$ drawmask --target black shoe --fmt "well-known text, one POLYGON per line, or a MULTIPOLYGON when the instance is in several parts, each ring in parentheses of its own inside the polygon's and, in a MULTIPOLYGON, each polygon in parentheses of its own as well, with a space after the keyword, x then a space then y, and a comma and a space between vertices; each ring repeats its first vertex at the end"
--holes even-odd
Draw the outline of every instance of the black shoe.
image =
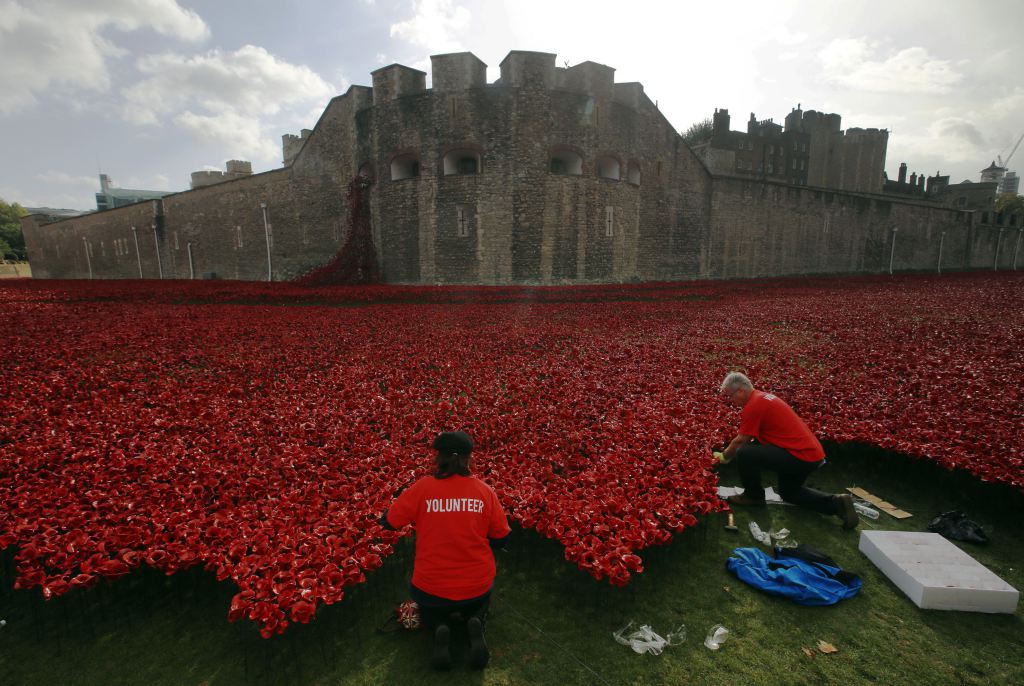
POLYGON ((747 497, 745 494, 734 494, 725 499, 729 504, 734 506, 755 507, 762 507, 766 505, 766 501, 763 498, 759 500, 747 497))
POLYGON ((451 655, 449 650, 450 638, 450 627, 445 624, 441 624, 435 629, 431 661, 432 665, 435 669, 442 670, 450 669, 452 665, 451 655))
POLYGON ((480 670, 485 668, 489 661, 489 652, 484 637, 484 626, 479 617, 471 617, 467 623, 467 628, 470 644, 470 667, 475 670, 480 670))
POLYGON ((856 528, 859 522, 859 517, 854 507, 852 495, 848 494, 835 495, 835 501, 837 510, 837 514, 843 521, 843 530, 851 530, 856 528))

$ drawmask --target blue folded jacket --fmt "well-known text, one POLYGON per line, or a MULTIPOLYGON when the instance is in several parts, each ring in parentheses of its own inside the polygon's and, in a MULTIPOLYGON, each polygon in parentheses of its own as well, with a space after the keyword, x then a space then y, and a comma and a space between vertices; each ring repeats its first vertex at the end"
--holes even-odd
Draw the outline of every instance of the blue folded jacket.
POLYGON ((726 562, 727 569, 737 576, 741 581, 772 594, 788 597, 797 604, 815 606, 832 605, 843 599, 854 596, 860 590, 862 583, 859 577, 842 569, 819 562, 812 562, 791 556, 783 549, 776 547, 776 557, 772 558, 758 548, 736 548, 726 562))

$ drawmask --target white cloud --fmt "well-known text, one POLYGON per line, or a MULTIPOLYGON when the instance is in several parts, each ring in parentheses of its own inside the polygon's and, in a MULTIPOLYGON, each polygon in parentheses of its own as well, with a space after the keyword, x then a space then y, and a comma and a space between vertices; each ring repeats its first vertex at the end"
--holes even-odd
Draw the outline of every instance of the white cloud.
POLYGON ((123 90, 128 106, 125 113, 130 122, 145 123, 156 121, 160 116, 178 111, 184 107, 197 105, 211 112, 231 110, 257 114, 274 115, 284 108, 316 100, 325 103, 334 93, 334 88, 309 68, 280 60, 261 47, 247 45, 233 52, 211 51, 203 55, 188 56, 171 53, 142 57, 136 65, 147 78, 123 90))
POLYGON ((977 173, 970 168, 976 165, 978 170, 987 165, 990 159, 995 157, 991 141, 982 133, 983 129, 976 120, 959 117, 943 117, 932 122, 918 132, 907 132, 890 139, 889 160, 893 166, 900 161, 907 161, 912 170, 948 169, 953 164, 961 170, 952 181, 957 182, 962 180, 959 176, 966 173, 967 177, 977 180, 977 173))
POLYGON ((90 188, 94 188, 98 190, 99 186, 98 176, 71 175, 60 171, 50 170, 44 173, 35 175, 34 178, 47 184, 54 185, 90 188))
POLYGON ((806 41, 808 37, 806 33, 799 31, 794 32, 789 30, 786 26, 782 25, 775 30, 774 40, 783 45, 790 46, 798 45, 806 41))
POLYGON ((154 190, 171 190, 170 181, 169 177, 164 174, 155 174, 153 178, 153 183, 149 186, 154 190))
POLYGON ((130 32, 148 29, 173 38, 189 41, 201 41, 209 36, 209 28, 194 11, 180 7, 175 0, 37 0, 30 3, 25 0, 0 0, 0 91, 5 95, 0 100, 0 114, 12 113, 35 105, 38 95, 57 85, 80 91, 105 92, 110 88, 109 60, 125 56, 126 51, 105 35, 110 29, 130 32))
POLYGON ((456 5, 450 0, 412 0, 413 17, 407 20, 392 24, 390 28, 391 37, 396 37, 418 47, 426 49, 434 54, 462 50, 463 46, 455 34, 460 30, 468 27, 471 20, 471 12, 464 7, 456 5))
POLYGON ((213 115, 202 115, 187 111, 179 114, 174 118, 175 123, 188 132, 200 142, 209 146, 229 151, 233 154, 245 159, 272 160, 281 154, 279 144, 267 137, 258 118, 245 116, 233 111, 228 111, 213 115))
POLYGON ((85 191, 73 193, 55 191, 48 189, 42 194, 22 191, 22 189, 10 186, 2 186, 0 190, 0 199, 9 202, 17 202, 24 207, 43 207, 73 209, 95 209, 95 196, 85 191))
POLYGON ((335 92, 340 94, 346 92, 352 84, 350 79, 344 70, 340 69, 337 70, 335 78, 336 82, 335 92))
POLYGON ((25 207, 32 207, 41 206, 36 198, 23 192, 21 189, 9 186, 2 186, 0 189, 0 200, 10 203, 16 202, 25 207))
POLYGON ((950 117, 934 122, 928 130, 936 137, 948 139, 955 139, 974 147, 980 148, 986 144, 985 138, 974 122, 956 117, 950 117))
POLYGON ((923 47, 912 47, 904 49, 883 60, 873 59, 876 47, 864 39, 845 38, 832 40, 819 54, 826 80, 842 87, 871 92, 907 94, 940 94, 949 92, 953 86, 962 80, 962 76, 949 61, 932 58, 923 47))
POLYGON ((1012 93, 999 97, 992 103, 991 108, 994 115, 1001 117, 1012 117, 1017 120, 1021 112, 1024 112, 1024 87, 1016 87, 1012 93))
POLYGON ((265 130, 265 120, 286 111, 306 113, 311 105, 321 111, 336 89, 306 66, 292 64, 279 59, 261 47, 247 45, 233 52, 213 50, 205 54, 189 56, 169 53, 143 57, 136 64, 146 78, 123 90, 125 104, 122 113, 127 121, 137 124, 157 124, 170 119, 203 143, 214 143, 227 154, 269 161, 279 155, 278 144, 269 138, 265 130))
POLYGON ((164 174, 154 174, 153 176, 146 178, 134 175, 125 178, 122 183, 114 182, 115 187, 152 190, 171 190, 169 177, 164 174))

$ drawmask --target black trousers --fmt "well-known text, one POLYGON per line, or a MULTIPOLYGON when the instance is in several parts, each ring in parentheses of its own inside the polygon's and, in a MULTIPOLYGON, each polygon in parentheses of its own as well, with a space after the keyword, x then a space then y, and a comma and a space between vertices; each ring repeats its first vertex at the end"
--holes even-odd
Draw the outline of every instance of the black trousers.
POLYGON ((489 607, 490 591, 479 597, 461 601, 450 600, 427 594, 412 585, 411 590, 412 599, 420 606, 420 614, 423 625, 432 630, 440 624, 447 624, 452 621, 453 615, 458 614, 462 621, 467 621, 472 617, 478 617, 485 626, 489 607))
POLYGON ((813 463, 801 460, 782 448, 773 445, 751 442, 740 447, 737 451, 737 464, 745 495, 750 499, 763 500, 765 496, 761 480, 761 471, 765 469, 778 473, 779 494, 784 501, 824 514, 838 514, 838 508, 831 494, 821 492, 804 486, 805 479, 820 466, 820 462, 813 463))

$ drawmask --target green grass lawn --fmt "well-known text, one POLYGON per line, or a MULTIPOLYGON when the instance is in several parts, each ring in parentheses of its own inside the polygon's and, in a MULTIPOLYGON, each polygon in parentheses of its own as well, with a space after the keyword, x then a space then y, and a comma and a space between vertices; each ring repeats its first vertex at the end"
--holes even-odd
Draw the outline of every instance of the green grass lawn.
MULTIPOLYGON (((427 664, 428 636, 422 632, 382 634, 374 631, 405 596, 411 551, 404 549, 339 605, 321 609, 314 624, 295 627, 282 637, 263 642, 251 624, 228 624, 225 613, 234 588, 199 570, 168 577, 142 570, 121 581, 45 603, 33 592, 12 591, 11 550, 5 552, 0 604, 0 684, 558 684, 812 684, 835 683, 936 684, 1024 684, 1024 624, 1019 616, 919 610, 857 550, 858 534, 841 530, 837 520, 786 506, 736 512, 739 535, 722 530, 726 515, 714 515, 667 546, 642 552, 647 570, 625 590, 596 583, 563 560, 560 545, 517 530, 510 551, 499 554, 499 570, 488 633, 493 662, 484 673, 471 673, 457 650, 454 672, 436 675, 427 664), (726 571, 724 563, 733 547, 755 545, 746 528, 752 517, 763 529, 787 527, 797 541, 812 544, 864 579, 861 594, 830 608, 804 608, 745 586, 726 571), (684 622, 688 639, 659 656, 637 655, 613 641, 611 633, 633 619, 665 633, 684 622), (729 639, 717 653, 702 646, 707 629, 718 622, 731 629, 729 639), (839 648, 836 654, 804 655, 820 638, 839 648)), ((1020 531, 1024 494, 868 448, 832 446, 828 463, 810 483, 829 491, 857 484, 915 514, 909 520, 862 520, 862 528, 922 530, 934 513, 959 508, 984 526, 993 541, 988 547, 961 546, 1017 589, 1024 587, 1024 534, 1020 531)), ((733 467, 723 468, 722 483, 738 484, 733 467)))

